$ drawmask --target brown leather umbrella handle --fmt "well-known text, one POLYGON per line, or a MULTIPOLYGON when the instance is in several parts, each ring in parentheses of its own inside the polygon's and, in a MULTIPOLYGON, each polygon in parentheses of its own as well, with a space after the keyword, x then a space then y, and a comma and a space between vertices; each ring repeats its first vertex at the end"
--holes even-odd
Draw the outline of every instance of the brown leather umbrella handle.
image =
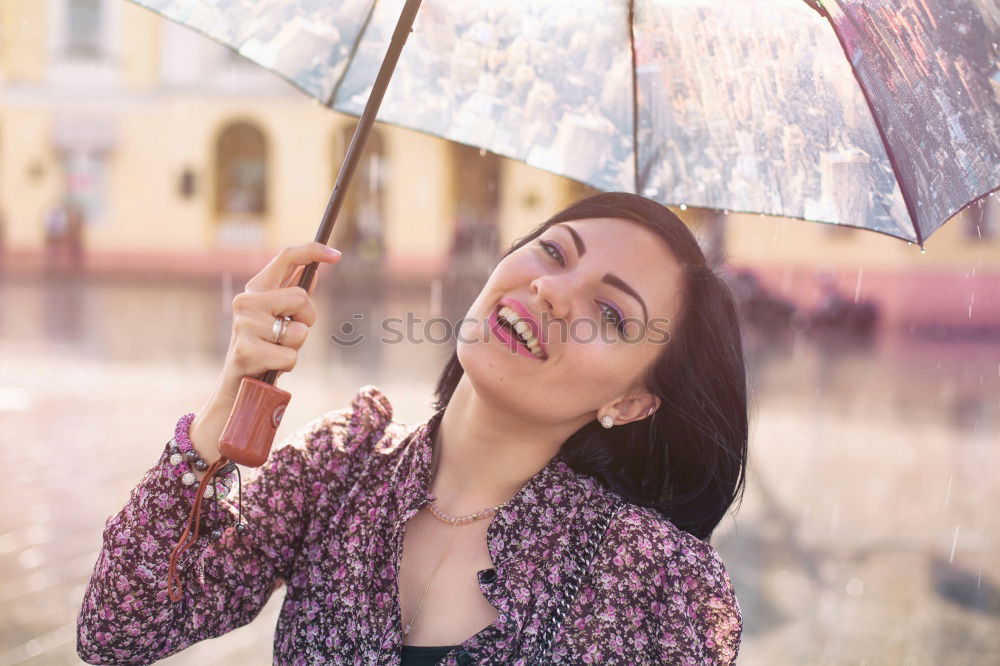
MULTIPOLYGON (((238 464, 258 468, 267 460, 277 428, 291 397, 290 393, 274 386, 279 372, 271 369, 259 378, 243 377, 234 405, 220 440, 220 453, 238 464)), ((326 244, 345 197, 348 185, 357 166, 387 87, 420 6, 422 0, 406 0, 385 56, 349 147, 314 241, 326 244)), ((299 287, 308 288, 319 263, 314 262, 306 266, 300 278, 299 287)))
POLYGON ((253 467, 259 467, 267 460, 276 432, 291 397, 290 393, 253 377, 245 376, 241 382, 234 405, 219 441, 219 450, 222 455, 238 464, 253 467))

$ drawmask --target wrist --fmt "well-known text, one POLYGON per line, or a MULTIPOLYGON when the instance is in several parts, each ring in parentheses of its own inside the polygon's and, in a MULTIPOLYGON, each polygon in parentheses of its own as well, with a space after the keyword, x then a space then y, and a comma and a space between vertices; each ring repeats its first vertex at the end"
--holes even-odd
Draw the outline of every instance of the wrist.
POLYGON ((233 406, 226 401, 213 398, 196 415, 191 422, 188 435, 194 449, 203 460, 210 465, 222 456, 219 451, 219 441, 224 430, 233 406))
MULTIPOLYGON (((175 434, 170 444, 169 461, 173 466, 174 474, 184 486, 192 486, 197 487, 208 473, 214 462, 221 457, 216 448, 215 454, 211 462, 205 459, 202 449, 211 448, 203 445, 200 449, 192 437, 192 429, 197 416, 193 413, 189 413, 180 417, 175 428, 175 434)), ((232 484, 232 478, 236 468, 232 462, 215 472, 216 477, 223 476, 217 481, 229 488, 232 484)), ((212 482, 205 490, 205 497, 212 497, 215 491, 216 482, 212 482)))

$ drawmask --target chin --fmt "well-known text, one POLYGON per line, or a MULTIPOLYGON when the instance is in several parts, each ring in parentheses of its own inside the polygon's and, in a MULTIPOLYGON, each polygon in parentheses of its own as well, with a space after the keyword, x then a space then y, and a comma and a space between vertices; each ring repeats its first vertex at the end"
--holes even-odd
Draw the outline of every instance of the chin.
POLYGON ((456 353, 465 375, 478 395, 509 404, 519 391, 516 378, 510 371, 510 367, 503 362, 504 360, 497 352, 502 350, 489 347, 490 343, 481 341, 475 342, 458 342, 456 353))
MULTIPOLYGON (((478 400, 495 409, 500 409, 512 419, 520 423, 527 421, 542 424, 549 422, 551 417, 550 402, 542 398, 537 382, 526 382, 513 370, 518 366, 504 364, 502 356, 492 356, 488 353, 497 351, 478 347, 474 344, 465 344, 458 347, 457 352, 459 361, 464 371, 463 381, 467 381, 478 400)), ((520 362, 514 357, 514 363, 520 362)))

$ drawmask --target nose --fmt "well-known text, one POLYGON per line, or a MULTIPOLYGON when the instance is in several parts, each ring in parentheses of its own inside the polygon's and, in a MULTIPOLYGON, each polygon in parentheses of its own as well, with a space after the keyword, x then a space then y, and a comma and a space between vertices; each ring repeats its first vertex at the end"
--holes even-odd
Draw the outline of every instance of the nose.
POLYGON ((558 319, 565 319, 568 314, 569 301, 565 296, 567 290, 558 288, 555 277, 550 275, 543 275, 532 280, 530 284, 530 291, 548 310, 552 317, 558 319))

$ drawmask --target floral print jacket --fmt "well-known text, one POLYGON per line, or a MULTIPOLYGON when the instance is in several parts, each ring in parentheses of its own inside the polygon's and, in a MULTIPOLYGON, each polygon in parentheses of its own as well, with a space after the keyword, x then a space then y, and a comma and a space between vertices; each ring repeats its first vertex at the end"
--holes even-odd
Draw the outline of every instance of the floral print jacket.
MULTIPOLYGON (((249 528, 242 536, 235 533, 236 494, 202 503, 199 540, 179 557, 178 572, 184 593, 180 602, 167 597, 168 560, 190 513, 197 486, 183 486, 178 479, 190 463, 170 464, 169 447, 134 489, 124 509, 106 521, 102 547, 78 615, 77 650, 84 662, 99 664, 150 663, 251 622, 281 581, 288 586, 276 629, 273 656, 274 664, 400 664, 402 637, 397 581, 405 521, 435 499, 429 492, 432 437, 443 411, 416 425, 394 421, 391 403, 377 387, 361 387, 349 407, 324 414, 293 433, 243 485, 242 511, 249 528)), ((730 579, 716 550, 648 509, 629 504, 616 516, 551 645, 553 663, 733 665, 740 645, 742 616, 730 579)), ((560 581, 596 512, 614 496, 593 478, 572 471, 560 453, 526 483, 509 504, 493 517, 486 536, 494 568, 478 571, 480 591, 499 611, 498 619, 450 652, 441 664, 527 664, 542 624, 551 616, 561 590, 560 581)))

